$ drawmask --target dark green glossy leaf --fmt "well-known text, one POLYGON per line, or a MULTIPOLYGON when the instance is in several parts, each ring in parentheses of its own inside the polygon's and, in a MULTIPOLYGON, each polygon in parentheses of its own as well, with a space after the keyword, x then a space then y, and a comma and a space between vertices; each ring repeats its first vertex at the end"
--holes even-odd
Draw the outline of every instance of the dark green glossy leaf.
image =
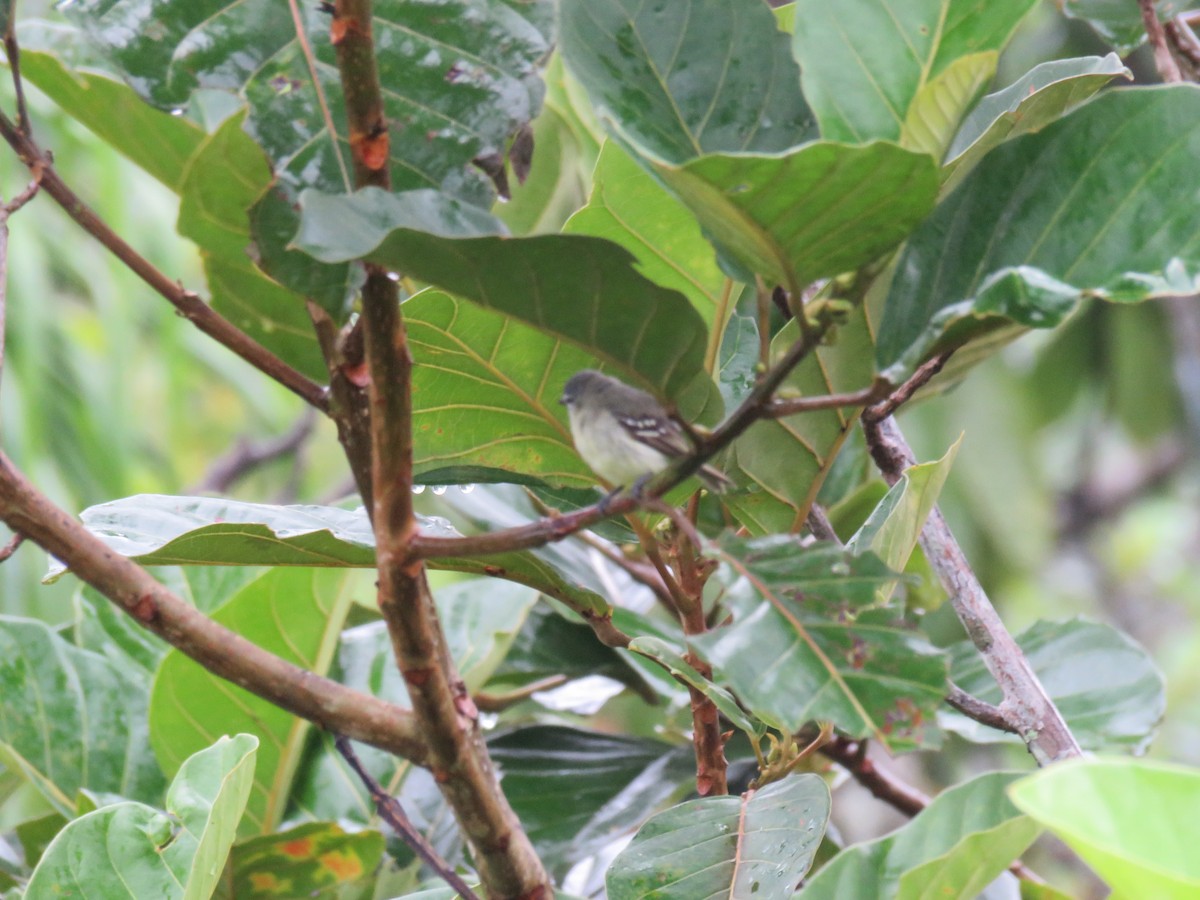
POLYGON ((703 370, 708 335, 702 318, 681 293, 658 286, 637 272, 632 254, 608 241, 579 235, 547 235, 518 239, 499 237, 453 238, 426 233, 427 223, 414 221, 402 198, 375 192, 333 197, 306 193, 303 223, 295 245, 324 261, 363 257, 534 326, 547 334, 568 341, 675 402, 686 417, 713 419, 719 412, 719 393, 703 370))
MULTIPOLYGON (((1076 618, 1061 622, 1039 621, 1016 638, 1019 645, 1082 747, 1093 751, 1125 749, 1135 753, 1145 752, 1166 709, 1165 679, 1147 651, 1123 633, 1106 624, 1076 618)), ((1000 691, 974 648, 965 642, 953 648, 951 679, 967 692, 996 705, 1002 700, 1000 691)), ((981 726, 956 713, 942 713, 942 725, 974 741, 1005 741, 1008 736, 981 726)))
POLYGON ((947 689, 947 657, 904 622, 901 614, 875 607, 878 589, 899 577, 872 554, 856 556, 837 546, 825 544, 803 547, 796 535, 784 534, 758 539, 728 538, 722 541, 723 555, 730 566, 720 574, 727 587, 723 600, 733 617, 733 624, 694 641, 714 667, 715 680, 729 687, 752 713, 778 729, 793 734, 809 721, 830 721, 842 731, 857 736, 874 736, 893 747, 936 746, 940 738, 934 715, 947 689))
POLYGON ((1040 771, 1011 786, 1010 793, 1013 802, 1064 841, 1090 865, 1114 890, 1113 896, 1190 900, 1200 891, 1200 865, 1180 827, 1191 820, 1200 791, 1200 772, 1156 760, 1102 759, 1074 759, 1040 771), (1132 829, 1128 822, 1145 823, 1132 829))
MULTIPOLYGON (((999 4, 981 4, 968 0, 902 0, 890 3, 879 0, 850 0, 834 4, 816 0, 797 0, 794 49, 803 74, 804 92, 819 121, 823 139, 854 142, 900 138, 914 100, 960 59, 974 54, 992 54, 991 65, 1035 0, 1020 0, 999 4)), ((958 94, 956 116, 963 114, 972 96, 958 94)))
POLYGON ((0 763, 40 792, 53 807, 64 815, 73 815, 75 793, 84 788, 143 800, 158 797, 165 783, 162 774, 146 744, 147 675, 142 671, 131 671, 97 653, 69 644, 42 622, 0 616, 0 694, 4 699, 4 715, 0 717, 0 763))
MULTIPOLYGON (((178 231, 199 245, 213 304, 217 311, 281 358, 314 379, 325 381, 327 371, 301 294, 291 292, 264 274, 249 257, 252 244, 248 211, 272 181, 268 164, 260 148, 241 129, 245 114, 231 116, 212 135, 206 138, 187 164, 178 188, 181 197, 178 231)), ((341 287, 334 296, 340 300, 346 289, 341 287)))
POLYGON ((1020 813, 1007 798, 1006 787, 1020 777, 1018 773, 996 772, 981 776, 944 791, 913 820, 882 839, 845 849, 815 875, 797 896, 806 900, 841 900, 852 897, 913 900, 923 897, 972 900, 1033 842, 1039 831, 1038 826, 1020 813))
POLYGON ((110 900, 117 897, 150 897, 177 900, 210 896, 216 887, 245 805, 255 768, 257 739, 247 734, 219 738, 212 746, 198 752, 183 763, 166 796, 165 813, 140 803, 122 802, 100 808, 68 824, 47 848, 25 891, 28 898, 69 896, 89 900, 110 900))
POLYGON ((647 814, 689 783, 694 774, 694 758, 690 750, 656 741, 555 726, 536 726, 517 729, 489 740, 488 748, 501 773, 503 790, 547 866, 561 876, 571 865, 610 844, 614 837, 633 829, 647 814))
MULTIPOLYGON (((151 694, 149 716, 151 744, 164 771, 174 772, 188 756, 233 729, 256 735, 261 742, 258 765, 242 826, 244 836, 271 832, 283 818, 291 783, 311 724, 240 687, 215 676, 178 650, 171 650, 160 664, 151 694)), ((344 570, 275 568, 250 583, 211 616, 214 620, 287 661, 318 674, 327 673, 355 591, 370 590, 370 579, 359 579, 344 570)))
MULTIPOLYGON (((174 565, 350 567, 374 567, 374 538, 365 511, 313 506, 283 507, 214 498, 140 495, 89 508, 80 515, 85 525, 112 549, 145 565, 174 565)), ((560 576, 552 561, 544 561, 539 551, 520 551, 481 557, 438 557, 427 561, 431 568, 488 575, 529 585, 575 608, 606 614, 609 608, 606 600, 560 576)), ((443 519, 423 518, 420 523, 425 532, 445 536, 458 535, 443 519)), ((61 576, 66 569, 55 561, 46 579, 51 581, 61 576)))
POLYGON ((1193 193, 1179 187, 1191 183, 1192 162, 1200 151, 1200 89, 1190 85, 1107 92, 1039 133, 1022 137, 994 149, 910 239, 899 261, 878 332, 877 362, 896 381, 928 355, 992 334, 1011 339, 1021 328, 1054 326, 1073 308, 1085 292, 1128 303, 1161 293, 1191 293, 1191 272, 1200 257, 1200 215, 1193 193))
POLYGON ((707 153, 748 151, 771 152, 785 149, 816 137, 815 124, 799 89, 799 70, 789 54, 787 37, 779 32, 766 4, 701 0, 641 4, 625 0, 567 0, 561 4, 561 43, 564 60, 583 84, 602 115, 612 118, 623 132, 656 157, 676 163, 707 153))
POLYGON ((652 897, 668 900, 692 900, 699 897, 756 898, 778 900, 791 897, 810 866, 821 841, 830 810, 829 790, 819 775, 797 774, 740 797, 706 798, 685 803, 652 817, 613 862, 606 879, 609 900, 636 900, 652 897))
POLYGON ((695 217, 617 144, 610 140, 603 145, 593 173, 593 190, 586 206, 570 218, 564 232, 606 238, 626 248, 637 260, 639 271, 655 283, 683 294, 700 314, 710 329, 723 327, 724 321, 716 321, 721 312, 728 314, 727 279, 717 265, 712 247, 705 239, 695 217))
POLYGON ((1118 76, 1132 80, 1132 74, 1113 53, 1103 57, 1086 57, 1046 62, 1036 66, 1008 87, 984 97, 964 120, 947 153, 948 162, 943 170, 943 179, 951 188, 993 148, 1008 139, 1027 133, 1036 132, 1062 117, 1118 76), (950 174, 958 176, 948 181, 950 174))
MULTIPOLYGON (((316 4, 298 4, 305 34, 316 56, 316 71, 337 132, 337 145, 331 140, 288 5, 269 0, 152 0, 83 0, 67 10, 80 20, 140 93, 161 107, 180 108, 199 87, 238 92, 250 102, 248 128, 292 186, 346 187, 350 155, 345 129, 346 118, 330 35, 330 17, 316 4)), ((432 4, 407 0, 381 0, 374 4, 372 28, 388 120, 393 184, 399 190, 427 187, 487 195, 478 188, 481 177, 467 169, 472 158, 504 151, 509 134, 537 114, 543 90, 535 66, 547 52, 551 38, 548 3, 509 4, 498 0, 441 0, 432 4)))
POLYGON ((771 284, 782 284, 795 295, 814 280, 855 269, 898 244, 932 210, 937 194, 936 164, 931 157, 879 141, 861 148, 819 141, 778 156, 742 155, 707 155, 677 166, 654 162, 653 169, 693 212, 704 229, 718 244, 752 272, 762 275, 771 284))
POLYGON ((21 76, 36 86, 73 117, 172 190, 179 191, 188 160, 205 138, 204 131, 194 123, 182 117, 169 115, 149 106, 126 85, 102 75, 70 71, 57 59, 49 54, 22 50, 20 62, 21 76))
POLYGON ((278 833, 251 839, 235 845, 230 854, 231 878, 220 885, 214 895, 215 900, 252 897, 262 900, 308 897, 321 898, 333 896, 332 892, 361 882, 360 887, 365 887, 383 859, 385 839, 378 831, 368 830, 349 833, 333 822, 306 823, 278 833))

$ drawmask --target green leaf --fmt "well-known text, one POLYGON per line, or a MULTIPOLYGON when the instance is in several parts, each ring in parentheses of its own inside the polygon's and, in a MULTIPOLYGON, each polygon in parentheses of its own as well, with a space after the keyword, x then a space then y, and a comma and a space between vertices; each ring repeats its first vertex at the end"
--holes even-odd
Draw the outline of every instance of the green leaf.
POLYGON ((909 107, 899 138, 901 145, 912 150, 928 154, 938 161, 943 159, 965 112, 976 98, 986 87, 995 73, 998 56, 995 50, 959 57, 917 91, 909 107))
MULTIPOLYGON (((374 537, 365 511, 315 506, 276 506, 216 498, 139 495, 91 507, 80 514, 84 524, 113 550, 144 565, 359 567, 374 567, 374 537)), ((579 610, 607 616, 610 606, 601 596, 563 577, 556 569, 552 554, 540 550, 511 552, 479 557, 437 557, 426 561, 430 568, 486 575, 527 584, 579 610)), ((443 519, 420 517, 423 531, 441 536, 458 536, 443 519)), ((45 580, 54 581, 67 570, 55 560, 45 580)))
POLYGON ((1058 120, 1101 89, 1116 76, 1132 80, 1132 74, 1114 52, 1104 57, 1086 57, 1046 62, 1038 65, 1008 87, 984 97, 963 121, 946 154, 949 161, 943 169, 944 191, 948 191, 992 149, 1007 139, 1037 131, 1058 120))
POLYGON ((860 147, 818 141, 780 155, 706 155, 678 166, 654 162, 653 169, 693 212, 704 229, 717 243, 751 271, 762 275, 769 283, 785 285, 795 296, 812 281, 855 269, 900 243, 933 208, 937 193, 936 164, 928 155, 907 151, 894 144, 879 142, 860 147))
POLYGON ((1200 889, 1200 863, 1186 838, 1186 828, 1200 799, 1200 771, 1153 760, 1091 758, 1072 760, 1041 770, 1012 785, 1009 792, 1013 803, 1055 833, 1088 863, 1114 890, 1113 897, 1182 900, 1195 897, 1200 889), (1129 828, 1129 822, 1139 822, 1139 827, 1129 828))
MULTIPOLYGON (((217 736, 235 729, 256 735, 260 742, 260 761, 248 801, 242 829, 245 835, 272 832, 282 819, 310 723, 213 674, 177 650, 170 651, 160 664, 152 689, 149 714, 150 742, 163 769, 174 772, 190 754, 212 742, 217 736)), ((216 621, 284 660, 321 675, 328 672, 354 591, 365 586, 344 571, 276 567, 246 586, 211 617, 216 621)))
POLYGON ((26 898, 67 896, 105 900, 125 896, 191 900, 208 898, 217 886, 250 790, 258 741, 248 734, 219 738, 213 745, 192 755, 181 767, 168 792, 165 813, 139 803, 125 802, 103 807, 68 824, 48 846, 27 887, 26 898))
POLYGON ((627 649, 657 662, 677 679, 681 680, 710 699, 721 713, 734 725, 753 737, 762 737, 768 728, 764 723, 746 714, 731 695, 695 670, 674 647, 660 639, 652 637, 636 637, 627 649))
POLYGON ((683 294, 703 318, 709 329, 723 327, 724 321, 716 322, 728 280, 718 267, 712 247, 705 239, 695 217, 617 144, 610 140, 602 146, 593 175, 593 189, 587 204, 566 223, 564 232, 606 238, 630 251, 637 260, 639 271, 655 283, 683 294))
MULTIPOLYGON (((1145 41, 1145 29, 1138 4, 1127 4, 1119 0, 1064 0, 1060 8, 1068 17, 1085 20, 1102 37, 1124 56, 1145 41)), ((1183 13, 1190 7, 1181 0, 1155 0, 1154 4, 1158 18, 1163 22, 1183 13)))
MULTIPOLYGON (((972 55, 993 55, 1005 46, 1019 22, 1034 5, 1035 0, 1021 0, 1000 4, 981 4, 968 0, 854 0, 831 4, 820 0, 798 0, 793 48, 803 74, 803 90, 819 122, 824 139, 852 142, 900 138, 916 100, 923 106, 933 98, 927 88, 962 58, 972 55)), ((972 97, 969 91, 936 91, 955 106, 946 116, 951 123, 962 115, 972 97)), ((972 72, 967 82, 976 81, 980 73, 972 72)))
POLYGON ((540 856, 560 878, 576 862, 611 844, 614 837, 630 830, 694 778, 694 757, 689 747, 673 747, 663 742, 551 725, 538 725, 514 730, 488 740, 489 752, 502 774, 503 790, 540 856))
POLYGON ((147 682, 145 672, 131 671, 99 654, 70 644, 42 622, 0 615, 0 695, 4 696, 3 714, 0 718, 0 763, 40 792, 59 813, 72 815, 75 795, 83 788, 140 799, 157 798, 165 783, 155 760, 146 747, 147 682))
POLYGON ((622 0, 566 0, 560 7, 561 46, 565 62, 587 90, 600 114, 614 120, 623 132, 656 157, 676 164, 706 153, 783 150, 816 137, 812 116, 799 89, 799 70, 789 54, 787 37, 779 32, 765 3, 694 0, 648 5, 622 0))
POLYGON ((385 846, 383 835, 377 831, 367 830, 348 833, 336 823, 314 821, 278 833, 261 836, 236 844, 230 853, 231 883, 223 882, 215 895, 216 900, 231 900, 244 897, 269 898, 332 897, 334 891, 358 883, 364 886, 382 862, 385 846))
MULTIPOLYGON (((143 96, 162 108, 180 108, 198 88, 237 92, 249 102, 248 128, 293 187, 345 188, 350 157, 345 112, 328 16, 317 4, 299 4, 305 36, 316 56, 316 72, 338 135, 331 140, 288 5, 268 0, 152 0, 84 0, 68 8, 143 96)), ((380 0, 374 4, 372 26, 389 129, 392 181, 397 190, 429 187, 486 196, 478 190, 483 176, 472 176, 467 168, 474 157, 503 152, 510 133, 537 114, 543 90, 535 68, 551 43, 551 6, 544 2, 510 4, 496 0, 466 0, 429 5, 409 0, 380 0)))
POLYGON ((835 856, 797 895, 804 900, 840 900, 851 897, 869 897, 881 900, 916 900, 927 896, 952 900, 972 900, 1037 838, 1038 825, 1021 815, 1006 796, 1006 787, 1020 777, 1019 773, 993 771, 944 791, 911 821, 881 840, 852 846, 835 856))
MULTIPOLYGON (((1096 751, 1122 748, 1138 754, 1146 750, 1166 709, 1165 678, 1145 649, 1112 626, 1079 618, 1059 622, 1039 621, 1017 637, 1019 646, 1083 749, 1096 751)), ((966 641, 952 648, 951 679, 969 693, 996 705, 1002 701, 1001 693, 975 649, 966 641)), ((971 740, 986 742, 1006 740, 1008 736, 975 723, 956 713, 944 712, 940 715, 944 726, 971 740)))
MULTIPOLYGON (((918 540, 925 521, 935 505, 962 441, 961 435, 941 458, 934 462, 910 466, 891 488, 859 529, 846 543, 846 548, 854 553, 873 552, 891 569, 898 571, 903 570, 918 540)), ((886 587, 880 599, 885 600, 890 596, 891 588, 886 587)))
POLYGON ((686 802, 651 818, 611 864, 606 881, 609 900, 632 900, 651 897, 667 900, 692 900, 697 897, 774 899, 791 897, 810 866, 822 838, 830 810, 829 790, 819 775, 797 774, 740 797, 707 798, 686 802))
MULTIPOLYGON (((301 295, 288 290, 264 274, 249 257, 252 240, 248 210, 270 185, 271 175, 264 153, 242 129, 245 112, 231 116, 211 135, 207 137, 187 163, 178 186, 181 200, 177 226, 180 234, 199 244, 214 308, 269 350, 314 379, 323 381, 329 376, 301 295)), ((343 286, 332 294, 338 303, 346 292, 343 286)))
POLYGON ((1190 271, 1200 256, 1200 214, 1191 198, 1176 187, 1189 182, 1192 163, 1200 148, 1200 89, 1192 84, 1108 92, 1036 134, 1027 135, 995 148, 914 234, 900 257, 878 331, 877 361, 888 377, 897 381, 928 356, 992 334, 1006 340, 1028 327, 1050 327, 1061 321, 1085 292, 1128 303, 1161 293, 1192 291, 1190 271))
POLYGON ((554 337, 570 342, 676 403, 685 416, 715 418, 719 410, 719 393, 703 371, 708 334, 703 320, 683 295, 651 282, 637 271, 632 254, 606 240, 578 235, 545 235, 517 239, 501 237, 453 238, 427 233, 425 216, 414 216, 403 198, 372 190, 348 196, 327 196, 312 192, 305 193, 302 226, 294 244, 324 262, 363 257, 483 306, 525 322, 554 337))
POLYGON ((934 714, 946 692, 947 664, 945 654, 908 626, 897 612, 874 608, 878 588, 900 577, 871 554, 856 556, 831 543, 802 547, 798 536, 785 534, 756 539, 726 538, 721 544, 728 569, 719 571, 727 589, 723 600, 733 616, 732 625, 693 640, 713 665, 715 680, 730 687, 750 712, 779 730, 794 734, 808 721, 831 721, 842 731, 854 736, 875 736, 891 747, 936 746, 940 739, 934 714))
POLYGON ((180 191, 187 162, 205 137, 203 129, 185 118, 164 113, 149 106, 127 85, 102 75, 70 71, 60 60, 50 54, 23 50, 20 59, 21 77, 35 85, 71 116, 162 183, 176 192, 180 191))

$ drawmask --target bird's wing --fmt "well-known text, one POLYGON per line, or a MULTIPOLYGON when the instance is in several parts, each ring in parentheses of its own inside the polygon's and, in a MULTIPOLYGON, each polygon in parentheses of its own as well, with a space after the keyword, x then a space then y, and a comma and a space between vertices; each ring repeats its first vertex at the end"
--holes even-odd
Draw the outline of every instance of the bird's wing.
POLYGON ((617 421, 634 439, 651 447, 669 458, 675 458, 690 453, 693 449, 678 424, 671 419, 663 416, 643 415, 639 416, 618 416, 617 421))

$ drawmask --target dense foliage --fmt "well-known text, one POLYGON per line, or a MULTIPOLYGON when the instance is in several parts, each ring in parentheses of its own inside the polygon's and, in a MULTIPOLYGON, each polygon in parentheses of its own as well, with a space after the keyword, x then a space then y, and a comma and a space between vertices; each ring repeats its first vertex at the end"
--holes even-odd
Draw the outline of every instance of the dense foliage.
MULTIPOLYGON (((1127 596, 1185 597, 1199 574, 1180 559, 1196 522, 1158 486, 1185 485, 1200 420, 1194 401, 1200 244, 1200 88, 1156 81, 1143 30, 1138 4, 799 1, 774 9, 759 0, 337 0, 73 0, 58 10, 0 11, 14 86, 3 98, 4 198, 39 183, 30 205, 4 207, 8 227, 0 518, 24 542, 0 568, 0 882, 4 897, 455 897, 441 880, 454 870, 482 896, 825 898, 1092 896, 1102 880, 1124 897, 1193 897, 1200 870, 1178 838, 1198 777, 1187 768, 1140 760, 1163 722, 1168 686, 1189 687, 1183 601, 1154 617, 1131 611, 1127 596), (696 429, 697 448, 737 484, 718 496, 689 478, 700 456, 613 500, 575 451, 559 395, 567 378, 596 367, 653 393, 696 429), (1046 830, 1063 839, 1094 872, 1034 844, 1046 830), (899 826, 857 794, 855 783, 910 819, 899 826), (979 581, 1019 630, 1010 640, 979 581), (418 837, 400 833, 393 794, 418 837)), ((1161 53, 1186 56, 1188 24, 1164 1, 1161 53)), ((1165 752, 1186 761, 1187 705, 1165 752)))

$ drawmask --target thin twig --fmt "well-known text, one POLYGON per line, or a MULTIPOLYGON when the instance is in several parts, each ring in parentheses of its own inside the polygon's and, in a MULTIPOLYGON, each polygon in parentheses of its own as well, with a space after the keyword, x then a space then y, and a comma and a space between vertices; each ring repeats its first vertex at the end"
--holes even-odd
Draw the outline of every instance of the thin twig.
POLYGON ((56 200, 65 212, 199 329, 319 410, 327 411, 326 389, 292 367, 223 317, 197 295, 170 279, 118 235, 62 180, 45 152, 0 111, 0 135, 16 152, 21 161, 40 179, 41 187, 56 200))
POLYGON ((810 508, 806 523, 813 536, 819 540, 841 543, 839 538, 823 507, 815 503, 810 508))
POLYGON ((780 418, 796 414, 813 411, 851 407, 865 406, 885 398, 891 390, 891 385, 881 380, 869 387, 854 392, 794 398, 778 399, 767 405, 763 415, 772 418, 780 418))
POLYGON ((945 699, 948 704, 972 720, 1006 733, 1019 734, 1019 728, 1003 710, 968 693, 958 686, 952 683, 945 699))
POLYGON ((1177 83, 1183 81, 1183 77, 1167 43, 1166 35, 1155 11, 1155 0, 1138 0, 1146 33, 1153 50, 1156 68, 1165 83, 1177 83))
POLYGON ((302 446, 312 434, 316 424, 315 410, 307 406, 301 415, 287 432, 277 437, 257 442, 253 442, 243 437, 228 451, 212 463, 199 483, 190 489, 188 493, 200 493, 207 492, 224 493, 236 482, 260 466, 292 453, 302 446))
POLYGON ((335 736, 335 746, 366 787, 374 802, 378 815, 391 826, 397 835, 416 855, 465 900, 479 900, 478 896, 462 879, 413 824, 407 816, 398 800, 386 791, 361 763, 348 738, 339 734, 335 736))
POLYGON ((915 393, 941 371, 954 351, 948 351, 927 361, 917 368, 904 383, 879 402, 867 408, 863 413, 864 422, 880 421, 894 414, 899 407, 910 400, 915 393))
POLYGON ((0 549, 0 563, 6 561, 13 556, 16 551, 25 541, 25 536, 19 532, 14 534, 5 546, 0 549))
POLYGON ((567 676, 561 674, 546 677, 517 689, 501 693, 477 692, 473 698, 476 707, 483 712, 498 713, 514 705, 530 698, 536 693, 551 690, 568 682, 567 676))
POLYGON ((15 32, 15 0, 10 8, 4 38, 5 51, 11 72, 14 89, 17 113, 17 126, 21 133, 27 137, 31 136, 31 125, 28 115, 26 102, 23 86, 23 80, 20 73, 20 52, 15 32))
POLYGON ((659 600, 671 607, 672 603, 670 595, 661 577, 653 566, 630 558, 608 542, 587 531, 581 531, 574 536, 588 546, 595 550, 624 571, 632 578, 652 591, 659 600))

